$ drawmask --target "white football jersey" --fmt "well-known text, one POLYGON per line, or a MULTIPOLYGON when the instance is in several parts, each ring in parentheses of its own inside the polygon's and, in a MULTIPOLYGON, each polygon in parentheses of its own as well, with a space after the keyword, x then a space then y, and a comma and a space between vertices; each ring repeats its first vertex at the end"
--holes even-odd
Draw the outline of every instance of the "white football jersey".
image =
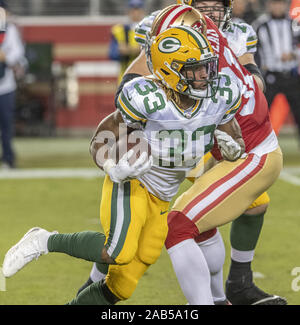
POLYGON ((154 163, 150 171, 139 179, 151 193, 165 201, 170 201, 177 192, 180 184, 185 179, 186 175, 200 160, 205 153, 209 152, 214 143, 214 132, 218 125, 228 123, 234 116, 241 104, 241 90, 235 82, 231 82, 230 78, 225 75, 221 75, 218 89, 214 97, 195 101, 194 105, 187 110, 183 110, 172 101, 167 99, 166 94, 151 76, 138 78, 126 83, 118 98, 117 107, 120 111, 126 124, 130 127, 141 129, 150 145, 154 163))
MULTIPOLYGON (((256 33, 250 24, 242 22, 232 22, 226 32, 222 32, 223 36, 226 38, 231 49, 238 58, 246 53, 250 53, 255 54, 257 50, 257 43, 258 41, 256 33)), ((135 40, 144 48, 147 36, 150 32, 153 21, 160 11, 155 11, 150 14, 142 19, 138 24, 135 30, 135 40)))
POLYGON ((142 48, 144 47, 146 42, 147 36, 150 32, 151 30, 152 24, 156 16, 159 14, 160 10, 153 12, 150 14, 144 17, 137 25, 135 29, 135 34, 134 39, 135 37, 136 42, 140 44, 142 48))
POLYGON ((249 24, 245 23, 231 23, 228 28, 226 32, 222 32, 223 36, 227 39, 227 41, 231 49, 238 58, 246 53, 250 53, 254 54, 257 50, 257 43, 258 41, 256 33, 253 28, 249 24))

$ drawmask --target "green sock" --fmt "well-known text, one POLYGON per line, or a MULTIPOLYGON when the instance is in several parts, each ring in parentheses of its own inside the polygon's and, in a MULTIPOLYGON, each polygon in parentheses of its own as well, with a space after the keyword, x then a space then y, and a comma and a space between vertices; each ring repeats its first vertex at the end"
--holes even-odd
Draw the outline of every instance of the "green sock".
POLYGON ((96 263, 96 266, 97 270, 103 274, 107 274, 108 272, 109 265, 108 264, 104 264, 96 263))
POLYGON ((243 214, 232 222, 230 234, 230 240, 232 248, 241 251, 247 251, 254 250, 257 244, 261 230, 263 225, 265 211, 263 213, 255 215, 251 215, 243 214))
POLYGON ((101 281, 92 284, 83 290, 78 294, 79 295, 67 304, 69 305, 111 305, 111 303, 105 298, 101 285, 101 281))
POLYGON ((85 260, 99 263, 103 263, 101 257, 102 250, 104 246, 105 240, 105 235, 99 232, 87 231, 83 232, 74 233, 66 234, 55 234, 50 236, 48 240, 48 248, 49 252, 59 252, 67 254, 74 257, 80 258, 85 260))

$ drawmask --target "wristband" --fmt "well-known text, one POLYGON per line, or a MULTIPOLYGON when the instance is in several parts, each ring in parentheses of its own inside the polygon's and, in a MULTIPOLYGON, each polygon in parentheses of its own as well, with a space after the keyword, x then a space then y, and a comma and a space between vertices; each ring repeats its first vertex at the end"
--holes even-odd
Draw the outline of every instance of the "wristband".
POLYGON ((266 90, 266 84, 263 76, 260 70, 257 65, 250 63, 243 66, 253 75, 255 75, 260 78, 263 84, 263 89, 264 87, 263 92, 267 91, 266 90))

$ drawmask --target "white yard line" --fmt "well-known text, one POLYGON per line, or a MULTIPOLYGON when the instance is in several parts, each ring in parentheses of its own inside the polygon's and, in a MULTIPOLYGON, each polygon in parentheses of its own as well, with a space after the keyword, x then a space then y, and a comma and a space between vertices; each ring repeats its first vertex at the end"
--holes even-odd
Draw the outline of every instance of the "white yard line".
POLYGON ((3 273, 2 268, 0 268, 0 291, 6 291, 6 280, 3 273))
POLYGON ((60 168, 56 169, 26 169, 4 170, 0 170, 0 179, 33 179, 54 178, 94 178, 104 176, 104 172, 99 169, 87 168, 77 168, 69 169, 60 168))
MULTIPOLYGON (((40 169, 26 169, 4 170, 0 170, 0 179, 39 179, 52 178, 56 179, 65 178, 89 178, 104 177, 104 172, 99 169, 89 168, 62 168, 44 169, 40 169)), ((280 178, 281 179, 293 185, 300 186, 300 167, 285 167, 281 173, 280 178)))
MULTIPOLYGON (((300 186, 300 176, 299 176, 293 175, 293 171, 295 171, 297 169, 292 169, 294 170, 292 171, 287 169, 283 169, 280 175, 280 179, 281 179, 293 185, 300 186)), ((298 170, 297 175, 299 175, 300 174, 300 170, 298 167, 298 170)))

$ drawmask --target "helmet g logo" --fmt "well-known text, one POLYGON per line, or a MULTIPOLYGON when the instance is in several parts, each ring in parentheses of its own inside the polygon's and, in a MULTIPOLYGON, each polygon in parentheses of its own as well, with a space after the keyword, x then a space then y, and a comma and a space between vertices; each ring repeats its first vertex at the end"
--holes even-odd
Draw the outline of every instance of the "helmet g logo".
POLYGON ((175 52, 179 50, 181 46, 181 43, 179 39, 172 37, 169 37, 165 38, 159 43, 158 48, 162 53, 171 53, 175 52))

